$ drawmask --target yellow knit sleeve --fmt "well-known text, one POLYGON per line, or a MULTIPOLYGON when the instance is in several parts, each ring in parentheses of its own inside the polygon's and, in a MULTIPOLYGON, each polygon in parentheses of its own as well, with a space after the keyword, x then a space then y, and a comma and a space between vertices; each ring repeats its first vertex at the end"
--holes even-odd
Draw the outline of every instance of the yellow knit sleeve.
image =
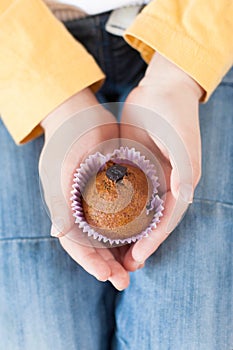
POLYGON ((39 125, 40 121, 59 105, 76 93, 90 85, 96 91, 104 78, 104 75, 90 54, 68 32, 62 23, 57 20, 41 0, 0 0, 0 7, 0 114, 6 126, 16 142, 21 143, 28 141, 41 134, 43 130, 39 125))
POLYGON ((155 0, 145 7, 125 33, 125 40, 132 46, 139 51, 148 64, 155 51, 157 51, 181 68, 200 84, 206 92, 205 99, 206 101, 233 63, 233 0, 211 0, 207 1, 199 0, 155 0))

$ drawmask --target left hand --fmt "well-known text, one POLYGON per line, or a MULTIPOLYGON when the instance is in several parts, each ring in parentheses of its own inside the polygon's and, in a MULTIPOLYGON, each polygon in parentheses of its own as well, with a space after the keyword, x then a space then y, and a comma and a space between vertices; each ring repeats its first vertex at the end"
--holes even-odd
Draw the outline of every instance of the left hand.
POLYGON ((198 109, 200 99, 203 93, 202 88, 189 76, 175 65, 157 53, 156 52, 146 72, 145 76, 140 83, 129 95, 123 108, 121 129, 120 133, 121 137, 131 139, 141 143, 153 152, 163 169, 166 180, 166 192, 163 216, 157 228, 150 233, 148 237, 137 242, 130 247, 125 253, 123 261, 124 267, 132 272, 142 265, 145 261, 159 246, 167 237, 172 230, 176 227, 192 199, 195 188, 200 178, 201 170, 201 144, 198 109), (161 125, 158 124, 158 119, 152 120, 147 120, 146 110, 152 111, 164 121, 170 131, 166 134, 163 130, 159 131, 161 125), (172 150, 173 138, 179 139, 187 158, 178 165, 175 161, 181 159, 180 148, 178 154, 175 146, 172 150), (144 107, 145 113, 135 113, 132 104, 144 107), (190 165, 191 171, 185 173, 185 168, 190 165))
POLYGON ((40 177, 43 188, 44 197, 52 222, 51 235, 58 237, 62 246, 71 257, 89 273, 101 281, 109 280, 119 291, 127 287, 129 283, 129 275, 127 270, 123 266, 119 254, 118 249, 108 249, 98 241, 89 239, 82 231, 76 223, 72 214, 70 198, 73 181, 73 175, 75 170, 86 157, 92 149, 98 146, 107 140, 117 140, 119 136, 119 128, 113 115, 100 105, 93 94, 88 88, 78 93, 55 110, 47 117, 41 123, 45 131, 45 143, 41 154, 39 167, 40 171, 40 177))

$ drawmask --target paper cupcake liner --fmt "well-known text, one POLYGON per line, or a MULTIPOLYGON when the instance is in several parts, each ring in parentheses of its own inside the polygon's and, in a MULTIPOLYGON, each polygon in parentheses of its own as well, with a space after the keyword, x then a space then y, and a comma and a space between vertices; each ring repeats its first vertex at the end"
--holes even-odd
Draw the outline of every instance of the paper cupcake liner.
POLYGON ((122 244, 121 245, 134 242, 148 236, 152 229, 156 228, 158 222, 159 222, 162 215, 163 207, 163 200, 159 197, 157 189, 159 185, 154 165, 137 151, 133 148, 121 147, 115 150, 111 153, 104 155, 99 152, 89 156, 84 163, 82 163, 75 173, 74 176, 71 194, 72 194, 71 200, 72 202, 71 206, 74 213, 75 221, 79 226, 87 235, 105 243, 110 243, 110 245, 117 244, 115 245, 122 244), (112 239, 98 232, 85 221, 82 205, 82 193, 90 177, 97 173, 109 160, 113 160, 115 163, 124 161, 124 163, 128 163, 133 165, 137 165, 147 176, 151 181, 153 190, 146 213, 147 215, 153 209, 155 213, 151 222, 147 228, 137 235, 122 239, 112 239))

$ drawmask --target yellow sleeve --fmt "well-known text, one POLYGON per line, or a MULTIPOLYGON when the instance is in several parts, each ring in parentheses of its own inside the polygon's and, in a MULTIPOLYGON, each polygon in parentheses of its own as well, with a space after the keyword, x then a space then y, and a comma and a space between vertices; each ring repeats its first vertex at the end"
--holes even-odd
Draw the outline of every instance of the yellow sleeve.
POLYGON ((139 51, 148 64, 155 51, 157 51, 181 68, 200 84, 206 92, 205 99, 206 101, 233 63, 233 0, 213 0, 209 1, 199 0, 155 0, 145 7, 125 33, 125 40, 133 47, 139 51))
POLYGON ((41 134, 43 131, 39 124, 44 117, 67 99, 87 86, 92 86, 95 91, 104 79, 104 75, 90 54, 68 32, 62 23, 57 20, 41 0, 0 0, 0 7, 0 114, 7 128, 17 143, 23 143, 41 134))

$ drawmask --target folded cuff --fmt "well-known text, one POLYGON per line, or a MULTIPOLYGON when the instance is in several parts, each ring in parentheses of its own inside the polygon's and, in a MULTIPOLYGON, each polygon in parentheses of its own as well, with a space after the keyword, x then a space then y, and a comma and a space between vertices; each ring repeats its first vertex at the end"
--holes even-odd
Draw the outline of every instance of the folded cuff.
POLYGON ((179 30, 175 27, 172 27, 170 23, 164 21, 154 15, 153 17, 148 14, 141 12, 134 22, 126 31, 124 35, 125 40, 133 47, 140 52, 143 59, 148 63, 149 63, 153 55, 156 51, 171 61, 197 81, 206 92, 206 93, 202 100, 206 102, 211 94, 217 86, 232 64, 230 55, 223 60, 222 60, 215 56, 211 50, 206 49, 193 40, 185 31, 179 30))

